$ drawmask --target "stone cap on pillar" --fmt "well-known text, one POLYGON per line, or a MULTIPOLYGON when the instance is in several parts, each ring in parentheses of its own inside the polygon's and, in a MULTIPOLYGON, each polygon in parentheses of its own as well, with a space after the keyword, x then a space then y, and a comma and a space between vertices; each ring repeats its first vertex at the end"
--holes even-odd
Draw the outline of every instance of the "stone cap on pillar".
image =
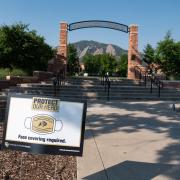
POLYGON ((61 21, 60 24, 67 24, 67 22, 65 21, 61 21))
POLYGON ((138 25, 136 24, 131 24, 129 27, 130 33, 131 33, 134 32, 132 33, 138 32, 138 25))
POLYGON ((131 27, 133 26, 134 28, 134 26, 137 27, 139 26, 136 24, 132 24, 128 26, 131 27))
POLYGON ((63 29, 67 29, 68 25, 68 23, 64 21, 61 21, 60 24, 60 28, 63 29))

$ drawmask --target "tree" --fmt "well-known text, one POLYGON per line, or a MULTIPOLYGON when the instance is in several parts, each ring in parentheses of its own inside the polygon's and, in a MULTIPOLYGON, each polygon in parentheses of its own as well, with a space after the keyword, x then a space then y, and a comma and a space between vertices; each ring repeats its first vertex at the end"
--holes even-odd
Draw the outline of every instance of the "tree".
POLYGON ((74 75, 75 73, 79 73, 80 64, 79 63, 79 59, 77 53, 77 51, 74 45, 70 44, 68 46, 68 54, 67 58, 68 60, 67 67, 67 71, 68 71, 70 75, 74 75))
POLYGON ((101 64, 100 60, 101 62, 101 60, 99 55, 94 56, 90 54, 86 54, 83 58, 83 62, 85 67, 85 71, 90 74, 93 75, 98 74, 100 70, 101 64))
POLYGON ((124 77, 128 76, 127 75, 128 58, 127 54, 123 54, 122 56, 121 54, 120 60, 118 62, 117 68, 119 76, 124 77))
POLYGON ((0 66, 4 68, 8 68, 12 69, 15 68, 19 68, 24 70, 29 73, 32 73, 33 70, 46 70, 47 68, 47 64, 48 60, 52 58, 54 54, 52 48, 48 45, 45 42, 44 38, 41 36, 37 35, 36 31, 32 30, 32 31, 29 30, 28 25, 27 25, 21 23, 9 26, 6 25, 0 26, 0 66))
POLYGON ((143 61, 144 61, 149 64, 153 63, 155 60, 155 51, 150 44, 147 44, 144 50, 143 51, 143 61))
POLYGON ((159 42, 156 51, 157 55, 156 60, 157 63, 160 67, 163 72, 168 76, 180 76, 180 42, 175 42, 174 39, 171 38, 171 34, 168 32, 165 37, 164 40, 159 42))
POLYGON ((102 54, 101 57, 101 61, 102 73, 104 73, 108 72, 109 74, 110 75, 111 75, 116 72, 116 70, 117 62, 115 57, 109 54, 102 54))
POLYGON ((116 70, 117 62, 115 58, 114 56, 113 58, 113 56, 109 54, 105 54, 93 55, 88 54, 83 57, 83 64, 84 62, 86 72, 87 72, 92 75, 106 74, 104 73, 108 72, 111 76, 116 70))

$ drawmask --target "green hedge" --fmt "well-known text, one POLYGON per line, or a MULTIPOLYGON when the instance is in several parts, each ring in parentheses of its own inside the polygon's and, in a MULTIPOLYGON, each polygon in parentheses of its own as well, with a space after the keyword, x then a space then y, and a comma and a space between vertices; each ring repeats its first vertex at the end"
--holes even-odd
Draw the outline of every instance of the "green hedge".
POLYGON ((4 68, 0 68, 0 79, 5 79, 7 75, 8 76, 25 76, 28 74, 26 72, 20 69, 14 68, 16 69, 11 70, 8 68, 2 69, 4 68))

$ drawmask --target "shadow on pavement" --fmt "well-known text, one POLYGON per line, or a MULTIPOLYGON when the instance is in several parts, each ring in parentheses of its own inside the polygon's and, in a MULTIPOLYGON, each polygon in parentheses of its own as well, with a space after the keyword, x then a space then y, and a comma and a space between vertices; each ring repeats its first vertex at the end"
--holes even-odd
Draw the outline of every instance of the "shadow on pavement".
MULTIPOLYGON (((163 177, 169 177, 173 179, 180 179, 180 175, 178 166, 176 165, 165 164, 155 163, 150 163, 131 161, 125 161, 123 162, 108 168, 107 170, 106 168, 107 174, 107 180, 109 179, 114 180, 149 180, 159 175, 163 175, 163 177)), ((101 171, 83 178, 85 180, 101 180, 97 178, 100 177, 102 173, 104 173, 105 172, 101 171)))
MULTIPOLYGON (((156 152, 157 156, 156 163, 155 164, 149 163, 126 161, 117 165, 111 167, 107 169, 108 174, 116 179, 129 180, 149 180, 154 177, 161 173, 165 174, 169 179, 180 180, 180 113, 172 111, 169 107, 168 102, 158 101, 160 102, 152 102, 148 104, 147 102, 130 102, 126 102, 114 103, 109 102, 96 104, 99 109, 94 112, 93 111, 96 106, 90 104, 89 106, 90 110, 87 119, 87 123, 88 129, 85 131, 92 131, 93 135, 95 138, 105 134, 120 132, 124 132, 129 134, 138 132, 142 132, 146 129, 148 133, 154 133, 154 137, 152 138, 151 143, 159 141, 161 142, 164 140, 158 137, 162 134, 165 139, 168 138, 172 140, 172 142, 166 144, 166 146, 156 152)), ((90 180, 94 180, 95 174, 90 175, 86 179, 90 180)), ((88 139, 89 137, 85 137, 88 139)))
MULTIPOLYGON (((155 102, 151 104, 147 104, 146 102, 123 102, 119 103, 105 103, 99 104, 99 108, 112 108, 112 111, 115 107, 117 109, 117 113, 112 112, 108 109, 104 111, 104 116, 103 113, 99 113, 98 111, 88 114, 87 121, 87 125, 93 128, 94 135, 96 136, 100 135, 104 133, 110 133, 119 131, 123 131, 131 133, 136 132, 143 129, 149 130, 156 133, 167 133, 170 138, 176 139, 180 139, 180 113, 174 112, 168 107, 168 103, 164 102, 155 102), (122 110, 127 112, 124 113, 119 113, 118 110, 120 111, 122 110), (141 112, 145 114, 142 117, 141 112), (137 110, 139 114, 137 116, 137 110), (165 117, 167 120, 163 120, 165 117)), ((93 104, 90 104, 88 108, 93 107, 93 104)))

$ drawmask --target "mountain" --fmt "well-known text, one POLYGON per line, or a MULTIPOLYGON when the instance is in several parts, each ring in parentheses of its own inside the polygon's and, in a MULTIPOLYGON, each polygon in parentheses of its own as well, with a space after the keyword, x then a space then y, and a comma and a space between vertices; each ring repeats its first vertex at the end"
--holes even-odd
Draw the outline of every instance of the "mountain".
POLYGON ((120 47, 116 45, 110 44, 106 44, 94 41, 88 41, 85 40, 81 41, 75 43, 71 43, 76 47, 78 54, 79 58, 82 59, 84 55, 89 54, 94 54, 92 55, 107 53, 112 54, 114 56, 118 57, 123 54, 127 54, 127 50, 125 50, 120 47))

